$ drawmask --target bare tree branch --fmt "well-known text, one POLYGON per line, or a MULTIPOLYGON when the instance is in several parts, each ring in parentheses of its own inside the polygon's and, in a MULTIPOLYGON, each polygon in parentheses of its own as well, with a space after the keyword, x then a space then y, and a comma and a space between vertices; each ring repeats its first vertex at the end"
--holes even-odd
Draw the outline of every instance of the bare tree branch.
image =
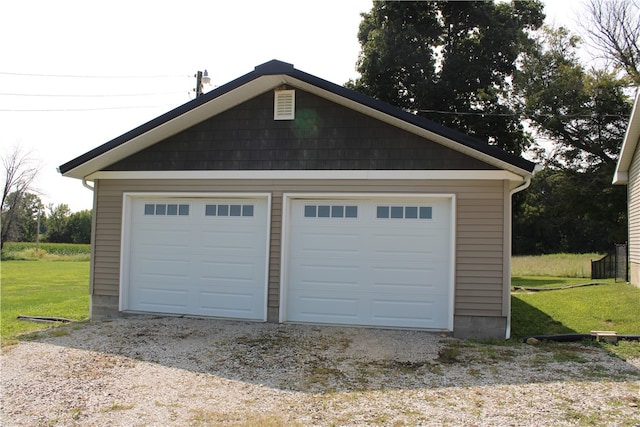
POLYGON ((3 247, 8 235, 12 224, 16 216, 17 208, 20 204, 25 194, 30 191, 39 169, 36 163, 29 152, 24 152, 20 146, 16 144, 11 151, 2 156, 2 164, 4 168, 4 181, 1 205, 1 222, 0 249, 3 247))
POLYGON ((588 6, 588 18, 582 21, 582 27, 591 43, 596 49, 600 50, 604 58, 611 62, 615 69, 623 70, 634 86, 640 85, 640 0, 591 0, 588 6))

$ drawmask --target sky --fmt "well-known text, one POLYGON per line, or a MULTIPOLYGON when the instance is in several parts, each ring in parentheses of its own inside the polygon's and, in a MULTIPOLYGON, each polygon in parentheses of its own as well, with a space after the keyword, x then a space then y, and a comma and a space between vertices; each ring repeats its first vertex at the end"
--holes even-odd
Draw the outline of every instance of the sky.
MULTIPOLYGON (((195 73, 206 69, 212 81, 205 92, 251 71, 258 65, 274 59, 292 63, 297 69, 338 84, 357 78, 356 63, 360 48, 356 37, 361 13, 371 10, 372 0, 325 0, 312 2, 297 0, 196 1, 162 2, 155 0, 112 0, 108 2, 31 0, 5 2, 0 17, 0 153, 4 156, 18 146, 41 168, 34 186, 45 205, 67 204, 73 212, 92 208, 92 192, 83 186, 80 180, 63 177, 55 170, 58 166, 194 98, 195 73)), ((547 23, 573 28, 586 0, 546 0, 547 23)))

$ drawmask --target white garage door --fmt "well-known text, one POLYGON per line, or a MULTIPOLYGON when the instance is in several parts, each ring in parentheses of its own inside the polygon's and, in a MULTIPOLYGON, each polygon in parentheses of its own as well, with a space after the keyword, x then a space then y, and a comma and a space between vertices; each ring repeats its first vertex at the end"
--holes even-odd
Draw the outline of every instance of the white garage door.
POLYGON ((350 200, 308 200, 292 199, 290 217, 288 273, 285 294, 286 303, 285 320, 305 322, 443 329, 452 329, 452 257, 452 198, 445 198, 350 200))
POLYGON ((131 221, 129 232, 128 270, 125 274, 123 309, 127 310, 236 318, 266 320, 266 274, 268 219, 268 203, 266 198, 259 199, 217 198, 206 199, 188 198, 168 198, 162 199, 132 198, 130 211, 131 221))

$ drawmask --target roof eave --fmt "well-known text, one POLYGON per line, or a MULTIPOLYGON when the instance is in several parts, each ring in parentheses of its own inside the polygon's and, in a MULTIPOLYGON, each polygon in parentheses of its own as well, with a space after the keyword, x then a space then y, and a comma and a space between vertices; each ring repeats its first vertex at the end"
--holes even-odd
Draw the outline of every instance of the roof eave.
POLYGON ((614 173, 613 184, 616 185, 621 185, 628 184, 628 177, 629 167, 630 167, 640 139, 640 90, 638 90, 625 135, 617 165, 614 173))

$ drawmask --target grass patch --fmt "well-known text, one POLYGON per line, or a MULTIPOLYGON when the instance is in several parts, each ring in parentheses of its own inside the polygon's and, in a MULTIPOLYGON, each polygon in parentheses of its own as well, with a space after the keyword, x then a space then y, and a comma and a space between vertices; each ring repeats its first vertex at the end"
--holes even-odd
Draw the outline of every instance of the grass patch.
POLYGON ((523 337, 531 335, 543 335, 563 333, 588 333, 593 330, 613 330, 621 334, 635 334, 640 333, 640 314, 638 310, 638 301, 640 301, 640 289, 625 283, 609 283, 605 285, 585 287, 536 293, 513 293, 512 298, 512 327, 513 335, 517 337, 523 337))
POLYGON ((2 344, 7 344, 16 339, 18 335, 51 327, 51 324, 36 323, 16 319, 18 315, 61 317, 79 321, 87 318, 89 311, 89 294, 88 290, 89 276, 89 262, 79 262, 75 261, 63 262, 51 262, 3 261, 0 276, 1 280, 0 289, 2 296, 0 304, 0 333, 2 344))
POLYGON ((527 256, 512 256, 512 276, 546 276, 568 278, 591 278, 591 261, 600 259, 604 255, 595 253, 589 253, 585 254, 562 254, 527 256))

